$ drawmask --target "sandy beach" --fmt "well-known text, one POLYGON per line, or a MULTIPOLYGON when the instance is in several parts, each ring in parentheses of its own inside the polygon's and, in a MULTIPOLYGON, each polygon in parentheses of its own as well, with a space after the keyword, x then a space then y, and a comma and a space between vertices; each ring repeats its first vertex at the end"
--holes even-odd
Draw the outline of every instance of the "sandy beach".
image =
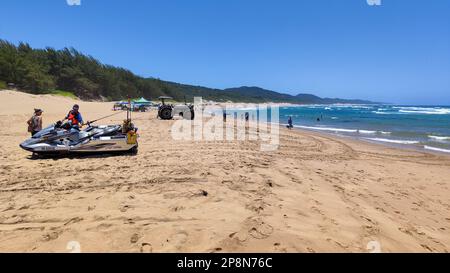
MULTIPOLYGON (((75 101, 68 98, 45 95, 40 96, 10 91, 0 91, 0 252, 68 252, 68 242, 78 241, 82 252, 369 252, 370 247, 379 243, 381 252, 450 252, 450 156, 394 148, 312 132, 280 129, 280 148, 273 152, 261 152, 257 141, 206 142, 174 141, 171 137, 171 127, 174 121, 158 121, 155 112, 139 113, 133 115, 140 134, 138 155, 105 157, 91 156, 79 158, 33 159, 30 153, 19 148, 19 144, 28 137, 26 122, 36 107, 44 109, 44 126, 62 119, 75 102, 79 103, 85 120, 92 120, 112 113, 112 103, 75 101)), ((125 117, 118 115, 105 120, 105 124, 120 124, 125 117)))

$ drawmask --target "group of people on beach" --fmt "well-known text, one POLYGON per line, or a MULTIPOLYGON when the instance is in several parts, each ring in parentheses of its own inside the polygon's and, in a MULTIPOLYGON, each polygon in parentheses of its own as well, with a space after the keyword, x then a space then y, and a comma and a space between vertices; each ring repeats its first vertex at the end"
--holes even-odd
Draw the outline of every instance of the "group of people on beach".
MULTIPOLYGON (((288 121, 288 125, 286 126, 288 129, 292 129, 294 128, 293 123, 292 116, 289 116, 288 121)), ((321 113, 321 116, 317 118, 317 122, 321 122, 323 120, 323 116, 321 113)))
MULTIPOLYGON (((34 109, 34 113, 32 117, 27 121, 28 127, 28 132, 33 136, 43 129, 42 128, 43 118, 42 119, 43 110, 41 109, 34 109)), ((80 108, 79 105, 75 104, 66 116, 62 121, 62 122, 66 121, 66 120, 70 122, 72 127, 75 128, 82 128, 84 125, 83 119, 81 114, 79 111, 80 108)))
MULTIPOLYGON (((35 109, 32 117, 27 121, 28 127, 28 131, 33 137, 37 133, 42 130, 42 119, 43 109, 35 109)), ((79 105, 75 104, 64 119, 62 121, 68 120, 74 128, 82 128, 84 125, 82 116, 79 110, 79 105)), ((294 128, 293 123, 292 116, 289 116, 288 121, 288 125, 286 126, 289 130, 294 128)), ((223 115, 224 123, 226 120, 227 115, 224 110, 223 115)), ((247 112, 245 117, 248 122, 249 116, 247 112)), ((319 121, 324 118, 322 116, 316 120, 319 121)))

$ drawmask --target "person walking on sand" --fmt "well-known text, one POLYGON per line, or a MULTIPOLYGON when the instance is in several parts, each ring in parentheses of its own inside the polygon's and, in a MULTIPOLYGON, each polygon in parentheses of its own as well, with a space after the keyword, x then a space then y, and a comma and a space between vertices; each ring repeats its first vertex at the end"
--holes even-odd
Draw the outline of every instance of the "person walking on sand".
POLYGON ((37 133, 42 130, 42 115, 43 111, 40 109, 35 109, 34 112, 33 116, 27 121, 28 127, 28 132, 33 136, 37 133))
POLYGON ((79 105, 75 104, 72 109, 68 114, 63 120, 63 121, 68 120, 71 122, 72 127, 79 128, 81 128, 83 125, 83 119, 80 112, 79 111, 79 105))
POLYGON ((288 119, 288 124, 287 128, 290 129, 294 128, 293 127, 293 123, 292 118, 290 115, 288 119))

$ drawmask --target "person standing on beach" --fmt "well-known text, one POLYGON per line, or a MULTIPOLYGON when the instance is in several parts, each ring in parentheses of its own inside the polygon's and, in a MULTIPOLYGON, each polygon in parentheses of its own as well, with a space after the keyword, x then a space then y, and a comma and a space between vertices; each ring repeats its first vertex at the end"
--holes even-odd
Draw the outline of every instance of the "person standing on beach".
POLYGON ((33 116, 27 121, 28 127, 28 132, 32 134, 30 135, 33 136, 37 133, 42 130, 42 115, 43 111, 40 109, 35 109, 33 116))
POLYGON ((288 121, 288 126, 287 127, 288 129, 292 129, 293 127, 293 123, 292 118, 290 115, 288 121))

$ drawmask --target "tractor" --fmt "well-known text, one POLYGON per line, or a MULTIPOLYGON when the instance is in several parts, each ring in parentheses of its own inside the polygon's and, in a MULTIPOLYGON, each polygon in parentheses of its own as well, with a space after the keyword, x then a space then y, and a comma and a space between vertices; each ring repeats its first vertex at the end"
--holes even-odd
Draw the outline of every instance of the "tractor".
POLYGON ((185 101, 185 104, 174 105, 170 104, 166 104, 166 100, 170 100, 174 98, 163 96, 162 96, 158 98, 161 100, 161 104, 158 109, 158 117, 162 120, 171 120, 176 116, 178 116, 184 119, 191 120, 193 120, 195 116, 194 108, 193 105, 188 105, 185 101))

